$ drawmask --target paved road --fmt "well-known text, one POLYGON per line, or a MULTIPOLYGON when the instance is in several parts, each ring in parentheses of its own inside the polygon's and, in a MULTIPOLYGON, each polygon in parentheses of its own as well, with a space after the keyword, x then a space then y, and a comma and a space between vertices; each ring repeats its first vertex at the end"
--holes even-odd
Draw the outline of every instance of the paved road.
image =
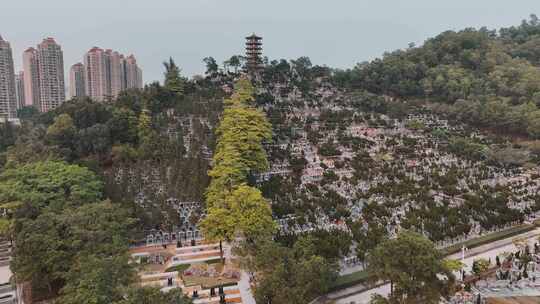
MULTIPOLYGON (((517 250, 512 243, 512 240, 519 237, 527 237, 530 244, 534 243, 540 234, 540 228, 539 228, 532 231, 516 236, 498 241, 471 249, 471 250, 466 251, 464 263, 466 264, 466 270, 470 272, 474 260, 480 258, 491 259, 494 264, 495 261, 495 257, 504 252, 509 252, 517 250)), ((349 296, 338 298, 332 296, 339 296, 339 293, 330 294, 328 297, 336 299, 336 304, 365 304, 369 303, 371 296, 377 293, 387 297, 390 291, 390 284, 385 284, 385 285, 349 296)), ((447 258, 456 259, 461 259, 462 255, 460 252, 449 256, 447 258)))
POLYGON ((9 282, 12 275, 9 264, 4 266, 0 266, 0 284, 8 283, 9 282))
POLYGON ((245 271, 241 271, 241 279, 238 284, 238 288, 239 288, 242 299, 242 303, 245 304, 256 304, 251 287, 249 281, 249 276, 245 271))

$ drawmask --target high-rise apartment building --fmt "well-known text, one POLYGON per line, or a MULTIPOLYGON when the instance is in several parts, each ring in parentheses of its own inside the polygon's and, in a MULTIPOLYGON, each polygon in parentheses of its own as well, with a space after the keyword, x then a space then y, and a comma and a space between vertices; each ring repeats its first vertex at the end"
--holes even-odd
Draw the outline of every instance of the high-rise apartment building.
POLYGON ((137 62, 134 56, 135 55, 129 55, 125 60, 126 87, 126 89, 134 88, 141 89, 142 89, 142 70, 138 67, 137 62))
POLYGON ((36 107, 39 111, 44 112, 51 110, 57 107, 65 101, 64 65, 63 60, 63 53, 60 45, 52 38, 46 38, 35 48, 28 48, 23 54, 24 81, 25 87, 25 105, 36 107))
POLYGON ((83 63, 78 63, 73 65, 70 69, 69 80, 69 98, 77 98, 81 97, 86 96, 85 83, 85 71, 83 63))
POLYGON ((110 96, 117 97, 121 91, 125 89, 123 84, 125 77, 123 74, 122 63, 123 59, 124 60, 122 55, 117 52, 113 52, 109 50, 109 60, 110 66, 109 64, 110 86, 110 96))
POLYGON ((65 101, 65 91, 64 74, 63 53, 59 44, 57 44, 53 38, 46 38, 37 46, 38 58, 39 76, 40 98, 40 109, 42 112, 46 112, 55 108, 65 101))
POLYGON ((23 54, 24 83, 25 101, 25 106, 33 106, 37 109, 41 108, 40 107, 40 99, 39 78, 38 55, 37 50, 31 47, 25 50, 23 54))
POLYGON ((11 45, 0 36, 0 119, 12 119, 16 118, 17 103, 16 100, 16 91, 13 59, 11 45))
POLYGON ((86 95, 95 100, 99 101, 103 101, 106 93, 106 86, 105 82, 106 80, 104 52, 101 48, 95 47, 86 53, 84 59, 85 79, 85 83, 86 95))
POLYGON ((140 89, 144 88, 143 87, 143 77, 142 68, 141 70, 138 66, 137 69, 137 77, 136 84, 135 88, 140 89))
POLYGON ((137 65, 135 57, 132 55, 126 58, 118 52, 109 49, 105 50, 97 47, 94 47, 86 53, 84 57, 84 62, 86 89, 86 94, 93 99, 99 101, 104 101, 116 98, 122 90, 133 88, 142 88, 142 71, 137 65))
POLYGON ((25 94, 24 77, 24 73, 25 72, 21 71, 19 73, 15 75, 15 79, 17 100, 17 108, 21 108, 25 106, 25 94))

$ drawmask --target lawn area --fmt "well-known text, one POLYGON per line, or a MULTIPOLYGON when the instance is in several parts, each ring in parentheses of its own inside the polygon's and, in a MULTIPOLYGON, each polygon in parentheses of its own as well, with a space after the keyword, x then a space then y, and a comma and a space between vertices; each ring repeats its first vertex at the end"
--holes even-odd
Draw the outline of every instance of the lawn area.
POLYGON ((223 278, 219 279, 220 278, 205 277, 190 275, 192 276, 182 276, 182 280, 183 280, 186 286, 192 286, 201 285, 204 289, 208 289, 212 287, 217 287, 221 285, 223 285, 227 286, 237 284, 238 280, 234 279, 227 279, 223 278))
POLYGON ((163 272, 171 272, 178 271, 180 275, 181 274, 182 274, 184 270, 188 269, 190 266, 190 264, 180 264, 182 265, 173 266, 168 268, 163 272))
POLYGON ((220 263, 223 261, 219 258, 215 259, 205 261, 205 263, 210 264, 215 264, 220 263))
MULTIPOLYGON (((183 271, 187 269, 192 265, 190 264, 180 264, 182 265, 173 266, 168 268, 163 272, 171 272, 178 271, 181 276, 183 272, 183 271)), ((210 264, 216 264, 221 263, 221 259, 217 258, 219 259, 214 259, 206 261, 203 263, 210 264)), ((217 265, 215 265, 216 269, 218 269, 218 271, 221 271, 223 266, 217 265)))
POLYGON ((365 271, 359 271, 353 273, 341 276, 338 277, 331 286, 329 291, 335 291, 347 288, 364 282, 368 279, 368 273, 365 271))
POLYGON ((507 238, 530 231, 535 229, 537 227, 535 225, 526 224, 515 227, 494 233, 489 234, 450 246, 443 249, 441 251, 443 255, 447 255, 455 253, 460 251, 463 246, 464 246, 470 249, 476 247, 492 242, 507 238))

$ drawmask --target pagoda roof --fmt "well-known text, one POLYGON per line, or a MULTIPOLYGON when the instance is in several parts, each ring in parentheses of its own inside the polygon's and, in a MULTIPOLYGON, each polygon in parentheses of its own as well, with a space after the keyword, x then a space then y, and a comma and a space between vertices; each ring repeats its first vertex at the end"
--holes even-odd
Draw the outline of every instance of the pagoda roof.
POLYGON ((254 33, 251 35, 246 37, 246 39, 253 39, 260 40, 263 38, 259 36, 258 36, 254 33))

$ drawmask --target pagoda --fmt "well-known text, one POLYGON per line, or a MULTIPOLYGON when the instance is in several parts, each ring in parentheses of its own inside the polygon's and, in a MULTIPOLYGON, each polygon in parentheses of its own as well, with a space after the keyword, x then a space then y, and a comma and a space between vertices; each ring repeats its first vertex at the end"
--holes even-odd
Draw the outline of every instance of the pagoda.
POLYGON ((258 72, 262 66, 262 57, 261 59, 262 51, 262 38, 254 33, 246 38, 246 68, 247 72, 254 73, 258 72))

